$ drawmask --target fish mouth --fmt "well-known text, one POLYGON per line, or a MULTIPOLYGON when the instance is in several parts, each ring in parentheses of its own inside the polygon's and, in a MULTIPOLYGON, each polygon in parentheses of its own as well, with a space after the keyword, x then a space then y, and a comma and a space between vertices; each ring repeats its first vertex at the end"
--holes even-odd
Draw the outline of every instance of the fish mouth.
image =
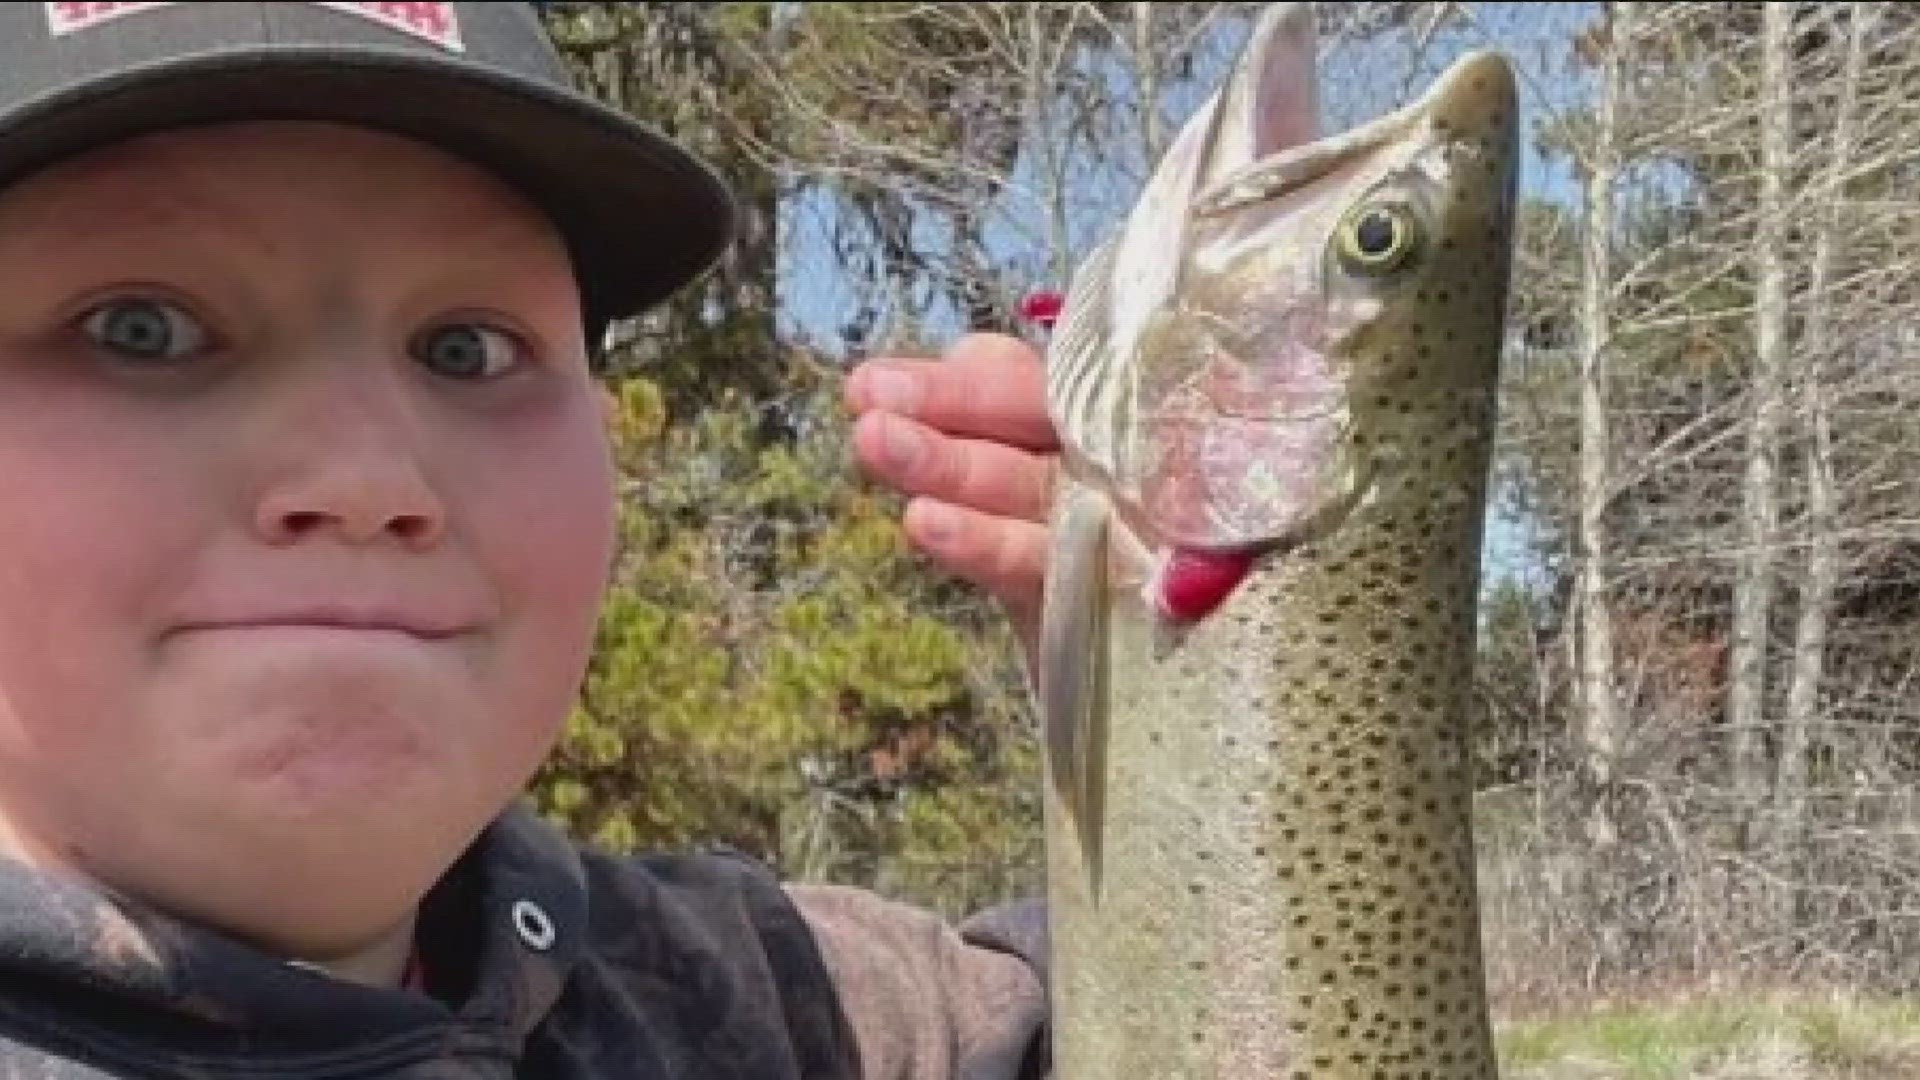
POLYGON ((1251 207, 1270 204, 1314 185, 1418 132, 1458 131, 1496 116, 1496 123, 1511 130, 1516 126, 1518 92, 1511 62, 1496 50, 1478 50, 1456 60, 1422 95, 1395 110, 1345 130, 1293 146, 1240 166, 1196 193, 1190 210, 1195 219, 1226 216, 1251 207))

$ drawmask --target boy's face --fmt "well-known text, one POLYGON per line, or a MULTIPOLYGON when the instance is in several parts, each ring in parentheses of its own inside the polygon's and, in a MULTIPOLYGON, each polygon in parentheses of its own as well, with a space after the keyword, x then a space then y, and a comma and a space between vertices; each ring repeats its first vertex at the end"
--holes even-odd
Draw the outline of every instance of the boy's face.
POLYGON ((586 660, 614 533, 612 483, 599 395, 586 367, 575 285, 563 246, 543 219, 473 168, 411 143, 353 129, 253 124, 173 133, 98 152, 0 191, 0 827, 15 853, 71 868, 194 917, 316 959, 387 928, 531 774, 564 720, 586 660))

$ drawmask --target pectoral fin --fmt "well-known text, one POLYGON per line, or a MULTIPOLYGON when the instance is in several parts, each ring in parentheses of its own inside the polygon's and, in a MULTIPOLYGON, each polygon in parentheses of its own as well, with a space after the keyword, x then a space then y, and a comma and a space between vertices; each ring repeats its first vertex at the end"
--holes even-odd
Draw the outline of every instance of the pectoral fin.
POLYGON ((1068 482, 1055 520, 1052 560, 1048 576, 1039 659, 1039 695, 1050 778, 1079 837, 1093 895, 1098 896, 1104 805, 1108 709, 1107 695, 1107 591, 1109 511, 1104 497, 1090 488, 1068 482))

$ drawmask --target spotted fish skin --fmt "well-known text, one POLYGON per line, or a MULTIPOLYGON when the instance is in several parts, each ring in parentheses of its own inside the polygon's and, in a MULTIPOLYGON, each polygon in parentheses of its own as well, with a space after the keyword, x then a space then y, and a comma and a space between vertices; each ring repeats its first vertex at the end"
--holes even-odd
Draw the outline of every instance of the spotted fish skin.
POLYGON ((1277 5, 1263 16, 1227 89, 1181 135, 1124 231, 1082 266, 1049 350, 1049 395, 1066 454, 1043 623, 1039 684, 1048 763, 1045 803, 1053 975, 1053 1075, 1060 1080, 1494 1080, 1498 1073, 1485 992, 1471 822, 1469 720, 1482 533, 1506 303, 1519 153, 1515 80, 1505 59, 1483 52, 1460 59, 1419 102, 1348 133, 1314 140, 1276 116, 1274 80, 1300 79, 1310 20, 1299 5, 1277 5), (1257 552, 1242 583, 1204 617, 1172 627, 1158 600, 1174 555, 1257 552), (1416 241, 1389 269, 1357 269, 1358 223, 1385 198, 1416 241), (1150 246, 1127 238, 1156 237, 1172 270, 1139 270, 1150 246))

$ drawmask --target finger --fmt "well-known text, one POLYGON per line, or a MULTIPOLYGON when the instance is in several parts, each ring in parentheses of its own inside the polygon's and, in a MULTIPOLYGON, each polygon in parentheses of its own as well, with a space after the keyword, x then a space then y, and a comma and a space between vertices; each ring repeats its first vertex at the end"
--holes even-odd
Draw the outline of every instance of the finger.
POLYGON ((965 337, 948 351, 944 359, 879 358, 860 365, 849 376, 846 387, 847 404, 858 413, 876 410, 900 414, 950 434, 985 438, 1035 450, 1054 450, 1060 444, 1047 410, 1044 368, 1038 351, 1017 337, 979 332, 965 337))
POLYGON ((1032 522, 999 517, 922 496, 909 503, 902 522, 910 541, 944 569, 986 590, 1005 606, 1024 636, 1029 634, 1038 618, 1043 598, 1048 539, 1045 527, 1032 522))
POLYGON ((929 497, 989 514, 1041 522, 1049 515, 1055 471, 1053 458, 990 441, 952 438, 913 420, 880 412, 860 418, 853 431, 854 452, 862 467, 905 494, 929 497))

